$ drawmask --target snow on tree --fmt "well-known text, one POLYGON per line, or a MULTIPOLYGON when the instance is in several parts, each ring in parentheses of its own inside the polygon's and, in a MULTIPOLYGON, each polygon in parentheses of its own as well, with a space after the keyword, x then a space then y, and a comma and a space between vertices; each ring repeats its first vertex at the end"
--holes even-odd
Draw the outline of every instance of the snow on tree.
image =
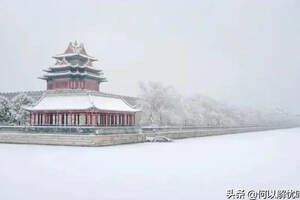
POLYGON ((172 87, 168 86, 164 86, 160 83, 154 82, 140 83, 141 93, 139 103, 138 101, 138 106, 141 110, 141 125, 153 125, 164 126, 169 125, 192 126, 209 126, 218 127, 264 125, 269 125, 281 123, 285 121, 287 122, 287 114, 281 109, 259 111, 255 109, 248 109, 235 107, 224 104, 213 99, 202 95, 194 95, 190 97, 183 97, 172 87))
POLYGON ((11 115, 10 112, 10 102, 6 97, 0 96, 0 124, 8 124, 10 120, 11 115))
POLYGON ((232 108, 224 104, 222 104, 208 97, 207 97, 200 95, 195 95, 193 96, 185 99, 186 109, 186 113, 189 113, 186 120, 189 125, 214 126, 237 126, 238 124, 238 120, 233 117, 233 113, 232 108))
POLYGON ((165 87, 160 83, 154 82, 150 82, 146 84, 144 83, 140 83, 141 94, 138 104, 142 111, 141 124, 145 124, 158 125, 162 126, 163 125, 174 125, 179 123, 183 120, 180 115, 181 103, 181 97, 177 93, 173 87, 165 87))
POLYGON ((20 93, 12 99, 11 104, 11 122, 18 125, 27 125, 29 122, 29 113, 28 111, 24 109, 24 107, 32 105, 34 101, 31 97, 23 93, 20 93))

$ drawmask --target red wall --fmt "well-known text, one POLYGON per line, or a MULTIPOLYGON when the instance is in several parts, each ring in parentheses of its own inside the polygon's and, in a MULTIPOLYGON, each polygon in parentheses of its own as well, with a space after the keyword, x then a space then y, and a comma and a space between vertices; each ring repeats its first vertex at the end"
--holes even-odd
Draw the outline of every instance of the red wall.
POLYGON ((47 83, 47 90, 67 89, 86 89, 90 90, 99 91, 99 84, 95 81, 91 81, 83 80, 85 81, 75 80, 56 80, 47 83))

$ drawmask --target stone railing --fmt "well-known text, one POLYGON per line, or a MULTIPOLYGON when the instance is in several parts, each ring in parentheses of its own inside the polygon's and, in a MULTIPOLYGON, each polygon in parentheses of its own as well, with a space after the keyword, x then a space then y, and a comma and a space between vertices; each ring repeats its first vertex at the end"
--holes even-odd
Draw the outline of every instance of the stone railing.
POLYGON ((127 134, 140 133, 140 128, 133 126, 111 127, 91 127, 79 126, 81 127, 75 126, 67 126, 63 127, 59 126, 0 126, 0 133, 3 132, 10 133, 8 132, 23 133, 29 133, 36 134, 34 133, 45 134, 65 134, 72 135, 70 134, 77 135, 100 135, 119 134, 127 134))
POLYGON ((89 127, 88 128, 82 127, 20 127, 22 126, 14 127, 2 126, 0 129, 0 143, 38 144, 57 145, 82 146, 101 146, 147 142, 147 137, 164 136, 171 139, 178 139, 219 135, 240 133, 260 131, 289 128, 294 128, 291 126, 263 127, 244 127, 211 128, 206 128, 182 129, 184 128, 177 129, 173 128, 172 130, 168 129, 151 132, 146 132, 142 133, 138 127, 107 127, 103 128, 95 127, 89 127))

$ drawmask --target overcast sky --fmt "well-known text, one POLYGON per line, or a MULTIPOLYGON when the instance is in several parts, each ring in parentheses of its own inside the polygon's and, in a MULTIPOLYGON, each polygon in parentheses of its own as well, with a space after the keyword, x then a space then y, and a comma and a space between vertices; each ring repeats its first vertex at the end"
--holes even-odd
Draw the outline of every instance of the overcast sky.
POLYGON ((43 75, 42 69, 54 64, 53 55, 61 53, 65 50, 69 41, 77 40, 84 43, 88 53, 99 59, 98 65, 104 72, 109 82, 102 84, 102 91, 128 95, 138 95, 139 91, 138 85, 139 81, 159 81, 167 85, 172 85, 185 95, 190 95, 198 93, 235 105, 265 107, 280 106, 294 113, 300 112, 300 41, 299 37, 300 29, 300 0, 200 0, 194 1, 140 0, 74 1, 45 1, 27 0, 22 1, 0 0, 0 56, 1 60, 0 87, 0 92, 36 90, 44 90, 47 85, 36 77, 43 75))

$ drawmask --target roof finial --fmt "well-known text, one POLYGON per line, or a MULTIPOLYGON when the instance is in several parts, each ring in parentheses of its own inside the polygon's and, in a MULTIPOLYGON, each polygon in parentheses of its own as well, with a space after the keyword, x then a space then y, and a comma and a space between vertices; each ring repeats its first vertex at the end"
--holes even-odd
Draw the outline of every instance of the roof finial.
POLYGON ((66 50, 65 49, 65 53, 74 53, 73 46, 72 42, 69 42, 69 44, 66 50))
POLYGON ((85 54, 83 55, 87 55, 86 51, 84 47, 83 43, 80 43, 79 47, 80 53, 85 54))

